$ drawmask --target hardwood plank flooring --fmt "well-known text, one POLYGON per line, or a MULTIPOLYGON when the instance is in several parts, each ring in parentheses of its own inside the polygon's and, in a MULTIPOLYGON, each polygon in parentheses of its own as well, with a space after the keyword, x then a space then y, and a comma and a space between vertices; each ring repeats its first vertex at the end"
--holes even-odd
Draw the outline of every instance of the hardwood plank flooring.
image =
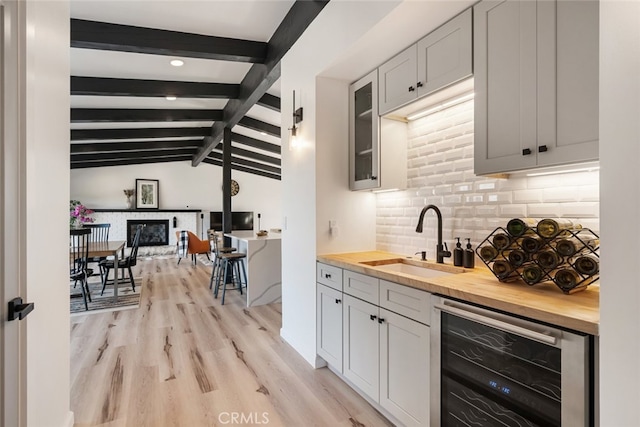
POLYGON ((245 308, 245 298, 236 291, 228 291, 224 307, 208 288, 210 267, 182 263, 178 267, 175 258, 140 259, 134 271, 142 290, 140 308, 71 316, 71 403, 77 427, 186 427, 235 425, 300 426, 386 426, 391 424, 362 398, 326 368, 315 370, 278 336, 281 326, 281 304, 245 308))

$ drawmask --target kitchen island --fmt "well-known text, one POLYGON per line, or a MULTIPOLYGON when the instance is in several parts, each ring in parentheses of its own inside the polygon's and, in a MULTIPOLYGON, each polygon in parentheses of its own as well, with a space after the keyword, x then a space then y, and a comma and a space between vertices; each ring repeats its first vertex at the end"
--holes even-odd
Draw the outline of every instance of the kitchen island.
POLYGON ((235 231, 231 233, 225 233, 225 237, 231 238, 231 246, 237 248, 238 252, 247 254, 244 262, 247 275, 247 306, 257 306, 281 301, 281 237, 279 233, 270 233, 265 236, 258 236, 252 231, 235 231))
POLYGON ((465 269, 447 264, 439 264, 421 261, 417 258, 380 251, 320 255, 316 257, 318 261, 348 270, 411 287, 481 305, 512 314, 593 335, 599 335, 599 282, 589 286, 586 290, 566 296, 552 283, 541 283, 531 287, 520 281, 505 283, 499 282, 487 268, 480 264, 473 269, 465 269), (406 272, 384 270, 382 266, 398 259, 406 260, 415 265, 457 273, 438 277, 425 278, 406 272))

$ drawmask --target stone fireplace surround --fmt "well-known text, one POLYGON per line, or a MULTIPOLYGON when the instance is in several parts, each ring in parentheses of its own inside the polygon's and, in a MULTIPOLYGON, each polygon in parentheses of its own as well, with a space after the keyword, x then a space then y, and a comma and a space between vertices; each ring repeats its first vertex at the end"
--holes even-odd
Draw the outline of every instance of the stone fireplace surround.
POLYGON ((109 240, 127 240, 127 220, 169 220, 169 231, 168 236, 169 244, 165 246, 139 246, 138 256, 146 256, 168 254, 176 253, 176 241, 175 231, 188 230, 193 232, 199 236, 201 235, 202 225, 200 220, 201 210, 189 209, 176 209, 172 210, 168 209, 141 210, 131 209, 93 209, 94 213, 92 216, 96 223, 110 223, 109 240), (176 228, 173 227, 173 218, 176 217, 176 228))

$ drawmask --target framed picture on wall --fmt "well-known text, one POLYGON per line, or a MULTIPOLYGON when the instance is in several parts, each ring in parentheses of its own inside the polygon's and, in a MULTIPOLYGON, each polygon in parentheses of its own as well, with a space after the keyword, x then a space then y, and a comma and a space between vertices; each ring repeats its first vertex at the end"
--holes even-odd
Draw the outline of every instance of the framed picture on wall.
POLYGON ((147 179, 136 179, 136 209, 159 209, 159 180, 147 179))

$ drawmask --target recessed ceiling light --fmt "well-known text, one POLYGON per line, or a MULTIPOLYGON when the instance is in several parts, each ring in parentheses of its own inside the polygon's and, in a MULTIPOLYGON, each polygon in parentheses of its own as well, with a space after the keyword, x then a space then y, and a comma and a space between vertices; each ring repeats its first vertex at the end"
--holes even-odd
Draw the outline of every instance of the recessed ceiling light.
POLYGON ((179 67, 184 65, 184 61, 177 59, 173 59, 175 60, 171 60, 170 63, 172 66, 179 67))
POLYGON ((166 96, 166 98, 165 96, 166 100, 170 101, 174 101, 178 98, 175 96, 166 96))

